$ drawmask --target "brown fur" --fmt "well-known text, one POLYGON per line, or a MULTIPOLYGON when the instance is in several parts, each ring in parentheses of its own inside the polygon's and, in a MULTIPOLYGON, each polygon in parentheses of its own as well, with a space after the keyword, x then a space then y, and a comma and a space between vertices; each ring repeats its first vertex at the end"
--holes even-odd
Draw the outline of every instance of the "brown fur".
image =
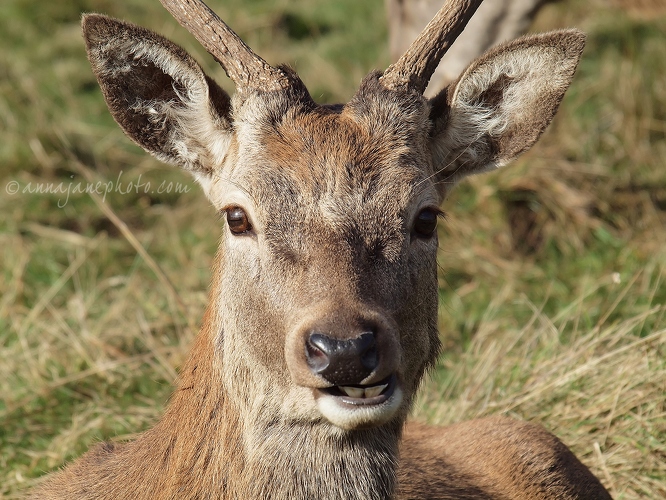
POLYGON ((411 424, 406 428, 401 449, 402 466, 399 470, 399 497, 415 499, 498 499, 531 500, 554 499, 562 500, 611 498, 600 487, 599 482, 580 463, 562 442, 539 426, 502 417, 491 417, 483 419, 465 422, 442 428, 411 424))
POLYGON ((225 225, 213 269, 209 303, 201 329, 163 419, 132 443, 99 445, 47 480, 33 494, 34 498, 99 499, 349 499, 426 498, 609 499, 599 481, 554 437, 535 425, 504 419, 486 419, 440 429, 404 424, 420 380, 438 355, 436 237, 416 234, 414 222, 421 210, 436 210, 454 179, 497 166, 531 146, 551 118, 574 72, 582 47, 582 35, 572 31, 535 37, 501 48, 469 68, 451 90, 432 103, 413 91, 393 91, 382 86, 379 73, 369 75, 349 103, 343 106, 317 106, 295 74, 283 67, 293 84, 281 91, 246 91, 230 100, 182 50, 152 32, 98 15, 88 15, 83 23, 89 57, 112 113, 130 137, 153 154, 191 171, 218 210, 239 206, 245 210, 253 230, 237 236, 225 225), (394 376, 396 391, 385 406, 348 410, 319 389, 332 385, 309 369, 304 354, 306 334, 315 329, 339 340, 353 339, 370 324, 376 336, 380 362, 361 384, 370 385, 394 376))

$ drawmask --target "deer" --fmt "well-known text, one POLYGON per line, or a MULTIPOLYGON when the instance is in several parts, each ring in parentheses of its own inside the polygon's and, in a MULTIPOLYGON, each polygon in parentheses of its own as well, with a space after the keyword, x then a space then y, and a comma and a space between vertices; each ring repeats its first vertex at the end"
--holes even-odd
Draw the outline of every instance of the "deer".
POLYGON ((347 104, 317 104, 292 68, 271 65, 257 55, 201 0, 160 0, 170 13, 215 57, 237 88, 232 98, 182 48, 147 29, 99 14, 84 14, 82 26, 88 57, 111 114, 129 137, 154 156, 190 172, 221 217, 222 234, 213 265, 209 299, 199 331, 164 414, 153 427, 129 442, 100 442, 75 461, 47 477, 30 493, 33 499, 287 499, 291 500, 470 499, 610 499, 608 491, 560 440, 539 425, 497 415, 438 428, 407 420, 418 386, 439 355, 437 261, 439 207, 456 183, 468 175, 499 168, 532 146, 550 122, 573 77, 584 46, 585 34, 573 29, 530 36, 497 47, 470 64, 457 80, 430 100, 422 95, 437 63, 482 1, 448 0, 406 52, 386 70, 370 72, 347 104))

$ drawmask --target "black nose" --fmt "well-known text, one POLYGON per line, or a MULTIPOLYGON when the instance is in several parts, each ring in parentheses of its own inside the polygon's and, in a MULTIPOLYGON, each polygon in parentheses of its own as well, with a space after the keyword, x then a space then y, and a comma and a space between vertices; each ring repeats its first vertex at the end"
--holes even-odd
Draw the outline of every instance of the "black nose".
POLYGON ((335 339, 320 333, 312 332, 306 343, 306 352, 307 362, 311 370, 324 378, 333 385, 356 385, 369 376, 378 365, 378 355, 374 332, 365 332, 355 339, 341 340, 335 339))

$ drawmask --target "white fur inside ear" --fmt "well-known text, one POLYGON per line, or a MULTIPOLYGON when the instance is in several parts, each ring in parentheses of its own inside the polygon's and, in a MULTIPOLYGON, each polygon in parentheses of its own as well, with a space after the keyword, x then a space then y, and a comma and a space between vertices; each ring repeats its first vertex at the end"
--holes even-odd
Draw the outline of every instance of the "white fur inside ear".
MULTIPOLYGON (((488 143, 482 140, 485 135, 493 139, 498 138, 514 124, 534 113, 533 109, 539 107, 539 96, 543 94, 544 87, 568 85, 567 81, 553 82, 546 79, 559 78, 554 64, 562 60, 557 47, 540 47, 539 50, 525 49, 504 53, 476 67, 471 67, 461 78, 452 98, 448 141, 450 150, 458 149, 465 144, 468 161, 482 161, 487 155, 488 143), (499 82, 507 82, 501 89, 502 94, 496 103, 483 100, 483 94, 499 82)), ((500 167, 512 158, 499 158, 481 167, 481 171, 500 167)))
MULTIPOLYGON (((132 110, 146 115, 153 124, 166 123, 177 124, 171 127, 165 149, 175 151, 177 164, 190 171, 201 170, 202 164, 211 167, 221 164, 229 145, 230 137, 225 125, 212 108, 210 103, 209 88, 202 72, 194 70, 191 66, 165 49, 151 42, 125 42, 125 47, 120 48, 132 54, 135 60, 148 59, 158 68, 175 80, 171 87, 179 100, 152 100, 148 101, 137 99, 131 106, 132 110)), ((161 160, 174 164, 174 158, 158 154, 161 160)), ((121 68, 115 68, 116 72, 133 70, 129 64, 121 68)))
POLYGON ((228 96, 210 80, 196 62, 180 47, 150 31, 108 18, 93 17, 83 26, 90 60, 111 111, 128 136, 160 160, 177 165, 190 172, 206 191, 213 174, 223 163, 233 136, 232 126, 224 108, 229 105, 228 96))
POLYGON ((452 107, 461 112, 452 112, 452 118, 460 113, 466 115, 476 132, 476 138, 485 133, 493 137, 499 136, 512 124, 534 113, 534 109, 539 107, 539 97, 550 88, 568 86, 568 79, 557 70, 557 64, 562 62, 562 51, 555 47, 539 47, 538 50, 531 48, 502 53, 477 67, 472 67, 463 76, 453 95, 452 107), (482 94, 499 81, 506 81, 501 99, 494 105, 481 99, 482 94))
POLYGON ((461 76, 453 89, 448 90, 448 113, 443 114, 441 119, 435 118, 435 131, 432 138, 433 162, 438 169, 439 183, 453 184, 462 177, 502 166, 532 146, 551 120, 573 76, 584 45, 584 35, 574 30, 565 30, 525 38, 495 48, 472 64, 461 76))

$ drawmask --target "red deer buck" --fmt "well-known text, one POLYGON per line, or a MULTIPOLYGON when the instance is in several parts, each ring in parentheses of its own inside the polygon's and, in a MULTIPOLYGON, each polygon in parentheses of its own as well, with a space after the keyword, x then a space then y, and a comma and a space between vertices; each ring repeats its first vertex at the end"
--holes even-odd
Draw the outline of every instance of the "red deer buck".
POLYGON ((98 445, 33 491, 35 498, 92 499, 278 499, 287 500, 394 499, 609 499, 607 491, 558 439, 536 425, 497 416, 437 429, 405 422, 420 381, 438 355, 436 252, 438 207, 454 184, 465 176, 502 166, 532 145, 550 121, 573 76, 584 45, 584 34, 571 29, 524 38, 496 48, 471 64, 453 84, 429 101, 422 94, 440 58, 481 2, 477 0, 450 0, 396 64, 367 76, 354 96, 345 105, 318 105, 289 67, 272 67, 254 53, 200 0, 161 0, 166 7, 222 65, 238 89, 230 98, 183 49, 149 30, 97 14, 83 16, 83 30, 89 58, 111 112, 128 136, 153 155, 190 171, 225 220, 203 325, 180 375, 178 386, 160 422, 130 443, 98 445))

